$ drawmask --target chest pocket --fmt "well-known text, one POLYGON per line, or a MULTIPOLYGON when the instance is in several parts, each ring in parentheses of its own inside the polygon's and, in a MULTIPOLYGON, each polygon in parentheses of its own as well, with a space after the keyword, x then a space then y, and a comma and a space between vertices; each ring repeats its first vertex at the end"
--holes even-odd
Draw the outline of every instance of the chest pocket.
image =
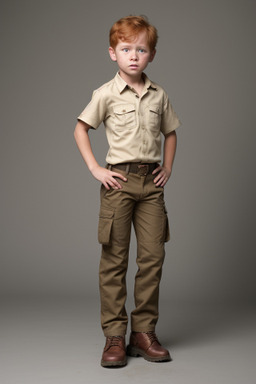
POLYGON ((159 105, 150 105, 149 108, 149 126, 153 129, 159 129, 161 121, 161 117, 162 111, 159 105))
POLYGON ((117 105, 113 107, 114 116, 115 122, 115 127, 118 128, 124 128, 131 129, 136 127, 136 115, 135 106, 132 104, 120 104, 122 105, 117 105))

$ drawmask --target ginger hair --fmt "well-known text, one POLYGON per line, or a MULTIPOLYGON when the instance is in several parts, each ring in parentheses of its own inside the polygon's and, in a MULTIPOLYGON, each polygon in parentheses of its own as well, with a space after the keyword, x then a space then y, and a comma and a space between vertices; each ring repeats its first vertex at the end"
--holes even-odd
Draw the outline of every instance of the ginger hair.
POLYGON ((122 18, 115 23, 110 30, 109 37, 110 46, 114 49, 120 40, 129 42, 134 40, 140 32, 146 31, 148 39, 148 43, 151 53, 155 48, 157 43, 158 37, 157 30, 154 26, 150 24, 145 16, 129 16, 122 18))

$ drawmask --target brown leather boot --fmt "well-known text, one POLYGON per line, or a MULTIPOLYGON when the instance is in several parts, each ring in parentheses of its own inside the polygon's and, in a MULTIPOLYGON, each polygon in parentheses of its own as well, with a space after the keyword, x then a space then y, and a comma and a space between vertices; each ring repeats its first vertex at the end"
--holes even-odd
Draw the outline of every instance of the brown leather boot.
POLYGON ((104 348, 101 362, 101 366, 106 367, 118 367, 125 366, 127 363, 126 355, 125 342, 125 338, 122 336, 110 336, 106 337, 106 344, 104 348))
POLYGON ((172 361, 168 350, 164 349, 161 345, 157 338, 156 334, 153 332, 132 332, 130 338, 130 343, 127 348, 127 355, 135 357, 141 356, 145 359, 151 362, 157 362, 172 361))

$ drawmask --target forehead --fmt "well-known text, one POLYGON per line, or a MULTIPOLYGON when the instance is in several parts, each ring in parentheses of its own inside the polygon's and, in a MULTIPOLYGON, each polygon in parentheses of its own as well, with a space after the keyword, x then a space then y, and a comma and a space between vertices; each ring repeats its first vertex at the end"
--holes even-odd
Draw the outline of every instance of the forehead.
POLYGON ((143 31, 133 36, 130 36, 126 38, 124 37, 121 41, 119 38, 118 43, 118 45, 123 45, 127 44, 132 45, 139 45, 148 46, 148 39, 147 32, 145 31, 143 31))

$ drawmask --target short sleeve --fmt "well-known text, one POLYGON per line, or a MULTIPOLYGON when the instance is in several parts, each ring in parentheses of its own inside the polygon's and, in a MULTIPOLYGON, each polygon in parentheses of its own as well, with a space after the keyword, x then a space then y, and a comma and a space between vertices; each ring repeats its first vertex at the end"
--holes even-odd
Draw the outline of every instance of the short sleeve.
POLYGON ((181 124, 181 123, 169 100, 167 96, 166 102, 165 100, 162 116, 161 123, 161 132, 165 135, 166 135, 171 132, 178 128, 181 124))
POLYGON ((77 119, 82 121, 86 123, 90 126, 95 129, 97 129, 102 122, 104 121, 106 114, 106 104, 104 98, 101 93, 101 92, 97 90, 93 92, 92 98, 90 102, 85 108, 82 112, 77 118, 77 119))

